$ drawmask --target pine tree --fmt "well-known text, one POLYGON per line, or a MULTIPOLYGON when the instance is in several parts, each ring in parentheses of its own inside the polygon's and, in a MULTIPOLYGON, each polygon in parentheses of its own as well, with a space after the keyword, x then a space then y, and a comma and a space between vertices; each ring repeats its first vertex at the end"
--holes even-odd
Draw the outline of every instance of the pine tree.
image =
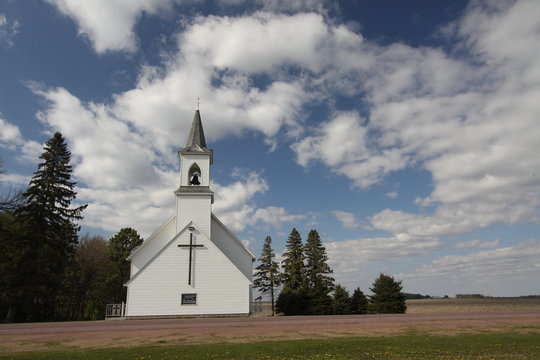
POLYGON ((303 247, 301 237, 297 230, 293 227, 286 244, 287 249, 283 255, 284 259, 282 262, 283 274, 283 285, 293 290, 299 290, 304 280, 305 271, 303 247))
POLYGON ((304 247, 304 252, 306 263, 306 277, 309 290, 309 313, 314 314, 328 314, 332 312, 332 301, 329 294, 333 290, 334 284, 334 279, 330 276, 333 272, 328 263, 328 258, 325 247, 323 246, 319 235, 316 230, 311 230, 308 235, 307 241, 304 247))
POLYGON ((306 313, 307 303, 307 298, 305 272, 304 257, 302 242, 300 235, 297 230, 293 227, 286 244, 286 250, 283 256, 282 267, 283 271, 281 280, 284 286, 276 302, 276 311, 288 315, 301 315, 306 313))
POLYGON ((393 277, 381 273, 375 281, 370 289, 374 293, 370 298, 370 311, 376 313, 405 313, 407 307, 405 301, 405 296, 402 291, 401 281, 395 281, 393 277))
POLYGON ((63 273, 73 254, 78 240, 77 233, 80 227, 75 223, 82 218, 81 214, 87 205, 72 207, 72 202, 76 196, 74 189, 76 183, 71 180, 72 167, 69 163, 71 154, 62 135, 58 131, 46 142, 43 153, 40 157, 42 161, 30 182, 28 188, 21 196, 24 203, 15 213, 17 219, 22 225, 30 230, 16 239, 19 251, 20 261, 15 268, 23 279, 16 293, 20 304, 27 304, 25 320, 47 320, 55 318, 57 306, 56 297, 60 290, 63 273))
POLYGON ((135 229, 131 228, 123 228, 109 240, 108 247, 108 254, 109 258, 112 263, 113 271, 108 279, 109 289, 109 302, 121 302, 126 300, 127 289, 123 286, 130 279, 130 264, 127 259, 134 250, 142 244, 143 240, 135 229))
POLYGON ((361 288, 356 288, 353 293, 351 297, 351 314, 366 314, 368 311, 368 300, 364 293, 359 289, 361 288))
POLYGON ((256 272, 254 275, 255 278, 253 283, 253 287, 261 292, 261 294, 268 294, 270 295, 272 311, 272 316, 275 316, 275 301, 274 292, 276 287, 279 286, 280 280, 279 264, 275 260, 275 253, 271 246, 272 237, 267 236, 264 242, 260 259, 259 257, 260 265, 256 267, 256 272))
POLYGON ((346 289, 339 284, 335 286, 334 293, 332 298, 332 302, 333 314, 340 315, 346 315, 351 313, 351 299, 346 289))

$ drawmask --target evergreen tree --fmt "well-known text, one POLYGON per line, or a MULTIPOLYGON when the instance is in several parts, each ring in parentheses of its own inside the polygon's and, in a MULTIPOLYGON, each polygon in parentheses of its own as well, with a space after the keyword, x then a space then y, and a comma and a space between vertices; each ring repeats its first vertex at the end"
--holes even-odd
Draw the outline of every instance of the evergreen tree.
POLYGON ((359 289, 361 288, 356 288, 353 293, 351 297, 351 314, 366 314, 368 311, 368 300, 364 293, 359 289))
POLYGON ((282 262, 283 274, 283 285, 293 290, 299 290, 304 280, 305 271, 303 247, 301 237, 297 230, 293 228, 288 238, 286 245, 286 249, 287 249, 283 255, 284 259, 282 262))
POLYGON ((286 244, 286 250, 283 256, 282 267, 283 271, 281 281, 284 286, 276 302, 276 310, 285 315, 300 315, 306 313, 307 298, 305 274, 304 256, 302 242, 300 235, 297 230, 293 227, 286 244))
POLYGON ((309 291, 309 306, 308 313, 313 314, 328 314, 332 312, 332 300, 329 294, 333 290, 334 280, 329 274, 334 273, 327 263, 328 259, 325 248, 322 244, 319 234, 315 229, 309 232, 304 251, 306 264, 305 269, 307 284, 309 291))
POLYGON ((334 293, 332 298, 332 302, 333 314, 340 315, 346 315, 351 313, 351 299, 346 289, 339 284, 335 286, 334 293))
POLYGON ((405 313, 406 309, 405 296, 402 291, 401 281, 395 281, 393 277, 381 273, 377 279, 373 283, 371 290, 373 294, 370 298, 370 311, 376 313, 405 313))
POLYGON ((109 240, 108 249, 108 255, 112 265, 113 270, 108 280, 110 294, 108 301, 116 303, 121 302, 126 300, 127 289, 123 286, 130 279, 130 263, 127 259, 134 250, 142 244, 143 240, 140 236, 137 231, 131 228, 123 228, 109 240))
MULTIPOLYGON (((64 271, 73 255, 76 244, 79 227, 75 222, 82 219, 81 213, 87 206, 72 207, 72 202, 76 196, 74 189, 76 183, 71 180, 70 152, 62 135, 58 131, 46 142, 38 169, 31 180, 28 188, 21 196, 24 203, 15 213, 18 222, 29 230, 16 237, 18 262, 13 268, 23 278, 14 291, 18 306, 25 310, 16 317, 23 320, 51 320, 57 316, 57 295, 60 289, 64 271)), ((12 317, 15 309, 11 308, 12 317)))
POLYGON ((253 283, 253 287, 261 292, 261 294, 266 294, 270 296, 272 309, 272 316, 276 315, 275 314, 274 306, 275 302, 274 291, 277 286, 279 286, 280 280, 279 264, 275 260, 275 253, 271 246, 272 237, 267 236, 264 242, 260 259, 260 265, 256 267, 256 272, 254 275, 255 278, 253 283))
POLYGON ((295 290, 288 287, 284 287, 280 293, 277 299, 276 304, 276 312, 289 316, 290 315, 307 315, 308 303, 308 295, 305 287, 300 287, 299 289, 295 290))

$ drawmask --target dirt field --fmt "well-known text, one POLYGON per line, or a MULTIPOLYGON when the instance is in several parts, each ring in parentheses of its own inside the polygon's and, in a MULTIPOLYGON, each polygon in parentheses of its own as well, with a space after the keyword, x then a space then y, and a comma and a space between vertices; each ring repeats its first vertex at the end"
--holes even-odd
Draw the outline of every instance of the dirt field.
POLYGON ((214 342, 245 342, 294 339, 325 338, 348 336, 378 336, 417 333, 448 334, 506 331, 510 330, 540 332, 540 312, 485 312, 479 313, 430 314, 374 315, 284 317, 175 319, 50 323, 20 324, 0 324, 0 355, 21 351, 49 349, 77 349, 97 347, 113 347, 149 345, 194 344, 214 342))
POLYGON ((459 298, 437 299, 407 300, 407 313, 410 314, 449 313, 487 312, 507 312, 540 311, 540 297, 518 298, 459 298))

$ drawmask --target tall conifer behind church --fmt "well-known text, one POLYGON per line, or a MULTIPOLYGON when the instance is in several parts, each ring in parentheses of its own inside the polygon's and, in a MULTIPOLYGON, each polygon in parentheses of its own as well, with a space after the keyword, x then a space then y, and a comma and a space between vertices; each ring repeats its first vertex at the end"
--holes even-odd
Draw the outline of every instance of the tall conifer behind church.
POLYGON ((271 246, 271 237, 267 236, 263 245, 261 256, 259 259, 260 265, 256 267, 256 272, 254 275, 255 278, 253 283, 253 287, 261 292, 261 294, 265 294, 270 295, 272 310, 272 316, 275 315, 274 305, 275 301, 275 297, 274 295, 275 289, 280 283, 280 278, 279 265, 275 258, 275 253, 271 246))
POLYGON ((72 208, 72 202, 76 196, 74 189, 76 183, 71 180, 72 168, 70 164, 71 154, 62 135, 57 131, 45 144, 43 154, 39 157, 42 161, 30 182, 28 188, 22 195, 24 204, 16 213, 17 220, 29 230, 17 238, 18 262, 14 269, 21 277, 21 282, 14 291, 17 297, 17 305, 23 305, 22 314, 13 314, 15 309, 11 309, 12 315, 22 320, 52 320, 59 305, 56 301, 61 287, 62 277, 76 246, 79 227, 75 222, 82 219, 81 213, 87 205, 72 208))
POLYGON ((306 278, 308 282, 309 294, 309 314, 328 314, 332 312, 332 300, 329 294, 334 289, 334 280, 330 275, 333 271, 328 264, 328 258, 325 248, 322 243, 319 235, 316 230, 310 230, 306 243, 304 247, 305 263, 305 268, 306 278))
POLYGON ((305 272, 304 255, 302 241, 300 235, 297 230, 293 227, 286 244, 286 250, 283 256, 282 266, 283 272, 282 281, 284 286, 276 302, 276 310, 286 315, 299 315, 306 314, 306 307, 308 295, 307 283, 305 277, 305 272))
POLYGON ((283 266, 283 280, 284 286, 294 290, 299 290, 304 281, 305 269, 303 247, 301 237, 297 230, 293 228, 288 238, 286 245, 286 249, 287 249, 283 255, 282 268, 283 266))

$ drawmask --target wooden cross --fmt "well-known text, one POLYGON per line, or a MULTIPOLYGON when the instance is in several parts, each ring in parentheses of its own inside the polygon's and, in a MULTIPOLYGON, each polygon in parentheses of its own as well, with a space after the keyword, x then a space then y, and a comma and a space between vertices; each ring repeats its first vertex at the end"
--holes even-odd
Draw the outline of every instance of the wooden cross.
POLYGON ((188 247, 189 249, 189 264, 188 281, 188 285, 191 285, 192 273, 192 254, 193 248, 202 247, 204 247, 204 245, 199 245, 193 244, 193 233, 190 233, 190 243, 188 244, 179 244, 178 247, 188 247))

